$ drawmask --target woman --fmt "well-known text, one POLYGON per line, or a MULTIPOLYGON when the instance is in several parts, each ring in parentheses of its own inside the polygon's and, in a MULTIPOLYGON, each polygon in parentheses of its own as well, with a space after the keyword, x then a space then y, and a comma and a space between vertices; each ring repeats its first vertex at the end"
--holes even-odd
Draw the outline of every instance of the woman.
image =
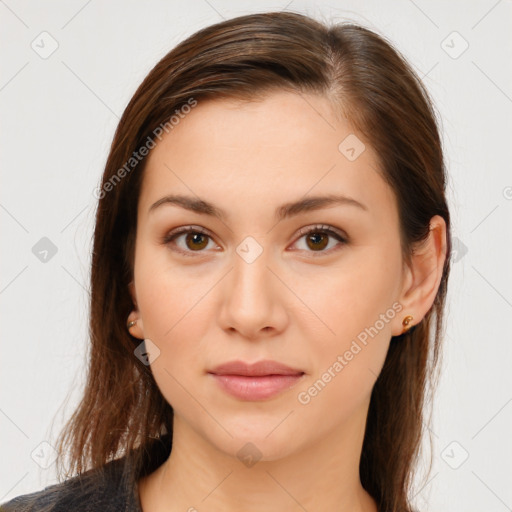
POLYGON ((445 167, 435 115, 428 94, 405 60, 380 35, 351 24, 328 27, 299 13, 275 12, 237 17, 203 29, 175 47, 151 70, 126 108, 116 132, 100 187, 91 270, 91 339, 88 378, 83 399, 60 437, 59 455, 71 457, 65 481, 3 504, 5 510, 122 510, 145 511, 205 510, 412 511, 409 491, 421 439, 425 395, 437 368, 450 259, 450 218, 445 195, 445 167))

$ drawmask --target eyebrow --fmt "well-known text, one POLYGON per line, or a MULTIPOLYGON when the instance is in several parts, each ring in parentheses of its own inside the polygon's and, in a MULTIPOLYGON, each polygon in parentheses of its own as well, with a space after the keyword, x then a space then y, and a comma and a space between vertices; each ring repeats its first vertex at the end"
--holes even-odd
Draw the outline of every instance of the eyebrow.
MULTIPOLYGON (((307 212, 340 205, 354 206, 364 211, 368 211, 367 207, 355 199, 342 195, 329 194, 324 196, 312 196, 292 202, 286 203, 275 209, 275 219, 279 221, 307 212)), ((175 205, 196 213, 213 216, 222 220, 227 220, 229 216, 226 211, 202 199, 183 195, 168 195, 161 198, 151 205, 148 211, 150 213, 159 207, 165 205, 175 205)))

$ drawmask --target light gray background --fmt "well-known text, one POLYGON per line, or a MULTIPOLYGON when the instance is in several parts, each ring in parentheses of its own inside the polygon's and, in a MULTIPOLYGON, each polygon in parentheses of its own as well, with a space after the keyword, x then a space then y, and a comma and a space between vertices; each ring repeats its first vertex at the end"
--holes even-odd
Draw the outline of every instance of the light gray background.
POLYGON ((118 119, 137 86, 154 64, 178 42, 206 25, 241 14, 259 11, 291 9, 322 19, 354 20, 390 38, 422 76, 441 114, 446 157, 450 175, 449 196, 457 251, 451 276, 442 379, 438 390, 432 427, 434 467, 428 481, 417 481, 416 502, 422 511, 512 511, 511 468, 512 455, 511 316, 511 241, 512 177, 510 171, 512 92, 511 2, 491 0, 449 2, 416 0, 384 1, 258 2, 210 0, 125 2, 90 0, 37 2, 0 0, 1 73, 0 77, 1 161, 0 218, 2 227, 0 293, 1 312, 0 425, 0 502, 56 482, 54 464, 48 467, 56 435, 77 402, 85 374, 88 284, 92 232, 96 201, 92 192, 99 182, 118 119), (58 248, 55 256, 50 252, 45 263, 33 248, 45 236, 58 248), (53 43, 59 47, 47 57, 53 43))

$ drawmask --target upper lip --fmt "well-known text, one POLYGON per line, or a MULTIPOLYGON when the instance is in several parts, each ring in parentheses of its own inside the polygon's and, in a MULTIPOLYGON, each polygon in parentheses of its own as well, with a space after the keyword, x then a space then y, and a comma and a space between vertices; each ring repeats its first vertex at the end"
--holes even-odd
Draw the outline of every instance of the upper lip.
POLYGON ((240 360, 223 363, 208 372, 220 375, 262 376, 269 375, 300 375, 304 373, 302 370, 295 369, 273 360, 263 360, 251 364, 240 360))

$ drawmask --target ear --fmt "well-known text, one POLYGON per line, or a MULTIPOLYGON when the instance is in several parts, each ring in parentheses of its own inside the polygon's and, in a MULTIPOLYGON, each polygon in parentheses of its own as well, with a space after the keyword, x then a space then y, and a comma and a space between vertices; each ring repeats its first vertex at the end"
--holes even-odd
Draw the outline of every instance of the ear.
MULTIPOLYGON (((442 278, 444 265, 446 257, 446 224, 442 216, 436 215, 430 220, 429 233, 427 238, 414 247, 410 260, 405 266, 402 286, 399 301, 403 308, 400 320, 407 315, 413 316, 411 326, 418 324, 432 307, 442 278)), ((403 326, 397 322, 393 327, 393 337, 402 334, 403 326)))
POLYGON ((133 336, 140 339, 145 339, 143 332, 143 326, 142 319, 138 310, 134 281, 132 280, 128 286, 130 295, 134 304, 134 309, 130 313, 127 320, 127 323, 133 321, 137 322, 133 326, 128 329, 129 333, 133 336))

